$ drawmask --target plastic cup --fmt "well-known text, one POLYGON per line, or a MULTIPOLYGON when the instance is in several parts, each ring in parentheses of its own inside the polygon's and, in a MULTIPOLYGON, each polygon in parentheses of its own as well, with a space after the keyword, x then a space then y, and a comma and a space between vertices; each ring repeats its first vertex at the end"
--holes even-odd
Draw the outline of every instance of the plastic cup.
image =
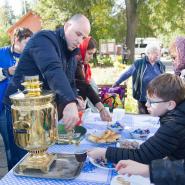
POLYGON ((125 115, 125 109, 118 108, 114 108, 116 109, 113 109, 113 114, 112 118, 113 122, 119 121, 118 122, 122 121, 122 120, 125 115))
POLYGON ((75 153, 75 157, 78 162, 84 162, 86 160, 87 156, 87 151, 81 150, 83 151, 76 151, 75 153))

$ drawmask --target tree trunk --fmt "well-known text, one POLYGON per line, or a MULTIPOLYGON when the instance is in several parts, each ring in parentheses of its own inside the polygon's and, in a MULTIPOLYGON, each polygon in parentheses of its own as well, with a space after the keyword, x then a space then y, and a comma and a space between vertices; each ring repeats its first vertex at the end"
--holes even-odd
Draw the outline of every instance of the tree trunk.
POLYGON ((127 27, 126 40, 126 44, 129 50, 130 50, 130 54, 129 59, 131 62, 132 63, 134 62, 135 48, 135 41, 137 26, 138 21, 137 20, 137 1, 135 0, 125 0, 126 8, 127 27))

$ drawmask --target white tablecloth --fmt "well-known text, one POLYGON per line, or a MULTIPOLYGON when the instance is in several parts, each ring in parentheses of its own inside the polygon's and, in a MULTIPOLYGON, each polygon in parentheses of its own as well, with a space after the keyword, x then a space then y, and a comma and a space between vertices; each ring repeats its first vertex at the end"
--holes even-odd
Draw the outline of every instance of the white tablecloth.
MULTIPOLYGON (((87 160, 85 163, 83 168, 80 174, 76 179, 72 180, 49 179, 36 178, 24 177, 19 177, 14 175, 12 170, 7 174, 0 180, 0 184, 5 185, 27 185, 31 184, 36 185, 89 185, 110 185, 111 179, 118 173, 113 170, 107 170, 100 169, 96 167, 87 160)), ((130 138, 128 131, 130 129, 134 129, 141 128, 150 129, 151 133, 153 133, 159 128, 158 122, 158 118, 155 118, 148 115, 135 115, 127 114, 124 116, 125 130, 122 134, 122 138, 130 138)), ((72 153, 76 151, 89 149, 98 146, 84 139, 79 146, 73 145, 54 145, 49 148, 47 152, 58 153, 66 152, 68 153, 72 153)), ((88 132, 92 132, 94 130, 103 130, 107 128, 107 123, 100 121, 100 116, 96 113, 89 113, 84 119, 84 125, 87 129, 88 132)), ((143 183, 146 185, 150 185, 149 179, 144 178, 135 176, 133 178, 131 175, 130 180, 133 184, 131 185, 140 185, 143 179, 143 183), (137 184, 137 179, 141 182, 137 184)), ((101 145, 101 147, 107 147, 107 145, 101 145)), ((116 144, 112 145, 113 146, 116 144)))

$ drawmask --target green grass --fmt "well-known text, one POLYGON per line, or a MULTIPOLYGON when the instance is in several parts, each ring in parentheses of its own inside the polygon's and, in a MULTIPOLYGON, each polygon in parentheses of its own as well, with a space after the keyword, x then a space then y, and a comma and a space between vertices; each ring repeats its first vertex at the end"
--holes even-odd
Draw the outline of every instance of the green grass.
MULTIPOLYGON (((119 66, 115 67, 107 67, 102 68, 98 67, 92 68, 92 74, 93 78, 97 84, 112 84, 118 79, 121 74, 125 69, 124 69, 119 66)), ((132 98, 132 78, 130 78, 126 81, 125 81, 127 85, 127 97, 125 101, 125 108, 126 112, 133 113, 137 113, 138 111, 137 106, 137 102, 136 100, 132 98)), ((123 81, 122 83, 124 83, 123 81)))

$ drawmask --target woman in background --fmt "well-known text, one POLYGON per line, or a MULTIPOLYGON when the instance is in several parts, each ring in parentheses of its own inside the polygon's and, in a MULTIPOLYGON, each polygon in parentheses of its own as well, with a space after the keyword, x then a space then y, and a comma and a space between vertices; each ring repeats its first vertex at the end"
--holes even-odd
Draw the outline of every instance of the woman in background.
POLYGON ((148 114, 148 112, 145 103, 146 105, 146 92, 147 86, 152 79, 165 72, 165 68, 164 64, 160 61, 160 48, 158 44, 148 44, 146 48, 146 56, 143 58, 136 60, 127 70, 122 73, 118 80, 114 83, 112 87, 118 86, 119 85, 130 77, 132 76, 132 84, 133 96, 138 102, 138 109, 140 114, 148 114))
POLYGON ((76 77, 76 84, 78 91, 79 89, 79 94, 84 100, 87 98, 91 101, 93 105, 97 108, 100 113, 100 116, 103 121, 111 121, 111 117, 109 113, 104 107, 103 104, 102 104, 98 94, 98 88, 92 78, 91 68, 89 64, 89 62, 92 58, 93 60, 93 55, 96 51, 96 41, 91 37, 87 37, 81 44, 79 47, 80 48, 80 52, 78 56, 77 57, 78 62, 77 66, 76 77))
POLYGON ((185 37, 179 36, 171 43, 170 48, 170 54, 173 61, 174 70, 175 74, 180 76, 182 72, 183 69, 185 69, 185 37))

